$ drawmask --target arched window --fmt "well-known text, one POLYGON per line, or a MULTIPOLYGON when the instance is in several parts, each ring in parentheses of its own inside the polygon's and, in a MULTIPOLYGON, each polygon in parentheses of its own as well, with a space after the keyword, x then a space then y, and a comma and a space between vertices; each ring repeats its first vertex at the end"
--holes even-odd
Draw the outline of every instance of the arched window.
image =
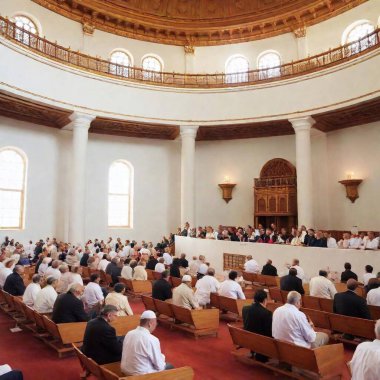
POLYGON ((130 55, 125 52, 120 50, 115 50, 117 51, 112 52, 110 56, 110 62, 109 69, 110 73, 116 75, 125 77, 129 77, 130 72, 130 68, 132 65, 132 60, 130 55))
POLYGON ((24 220, 24 209, 26 169, 26 158, 25 154, 17 149, 10 147, 6 147, 1 149, 0 150, 0 229, 22 229, 24 220))
POLYGON ((18 15, 14 17, 14 21, 15 23, 17 28, 15 32, 15 38, 19 41, 27 45, 31 45, 32 43, 32 36, 28 33, 26 32, 29 32, 33 34, 38 34, 38 29, 35 23, 28 17, 24 15, 18 15))
POLYGON ((144 71, 143 73, 143 77, 145 80, 160 81, 161 79, 162 66, 162 62, 157 57, 150 55, 146 56, 142 59, 142 67, 144 71))
POLYGON ((344 32, 342 38, 342 44, 350 44, 349 48, 349 54, 354 54, 364 50, 376 43, 376 37, 377 36, 373 35, 368 38, 363 38, 372 33, 375 29, 374 25, 369 22, 365 20, 361 20, 363 21, 358 21, 350 25, 344 32))
POLYGON ((226 63, 226 67, 225 71, 226 75, 226 83, 234 83, 247 82, 248 80, 249 63, 247 59, 243 56, 233 56, 228 59, 226 63))
POLYGON ((259 55, 258 60, 259 78, 264 79, 276 77, 281 75, 280 67, 281 63, 281 59, 279 54, 274 51, 269 51, 263 53, 259 55))
POLYGON ((132 228, 132 204, 133 174, 133 167, 127 161, 121 160, 117 160, 112 163, 109 170, 109 179, 108 202, 108 227, 132 228))

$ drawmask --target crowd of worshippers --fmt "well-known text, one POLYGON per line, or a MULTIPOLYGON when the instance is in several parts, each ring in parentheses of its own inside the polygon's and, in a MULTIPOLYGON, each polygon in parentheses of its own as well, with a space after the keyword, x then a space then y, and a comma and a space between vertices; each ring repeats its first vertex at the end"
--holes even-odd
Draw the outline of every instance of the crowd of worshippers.
POLYGON ((277 228, 276 224, 272 223, 269 228, 264 228, 261 223, 256 228, 249 225, 245 228, 241 227, 224 227, 221 225, 216 229, 210 226, 205 227, 191 228, 188 222, 183 228, 178 227, 176 235, 195 238, 221 240, 275 244, 285 244, 295 246, 317 247, 324 248, 339 248, 352 249, 375 250, 380 249, 380 244, 379 237, 376 237, 374 232, 370 231, 366 233, 357 233, 345 232, 341 240, 337 241, 332 235, 330 231, 315 230, 312 228, 307 228, 303 224, 300 228, 292 227, 290 232, 285 228, 277 228))

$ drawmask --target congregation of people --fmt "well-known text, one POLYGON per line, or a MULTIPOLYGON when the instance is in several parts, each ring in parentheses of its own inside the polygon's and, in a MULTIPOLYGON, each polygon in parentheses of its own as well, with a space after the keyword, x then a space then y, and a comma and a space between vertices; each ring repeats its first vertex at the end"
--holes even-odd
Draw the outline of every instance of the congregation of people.
MULTIPOLYGON (((2 245, 0 259, 0 288, 12 295, 22 297, 25 304, 44 314, 49 313, 54 323, 87 322, 82 349, 83 353, 100 364, 121 361, 121 371, 127 375, 145 374, 172 368, 161 351, 159 340, 152 334, 157 326, 156 314, 148 309, 142 313, 139 327, 127 333, 126 337, 116 336, 116 330, 109 324, 119 316, 134 315, 133 309, 127 300, 125 284, 118 279, 144 281, 148 279, 147 270, 155 271, 161 277, 153 283, 152 297, 162 301, 169 301, 176 305, 195 310, 209 307, 211 292, 234 299, 246 299, 244 291, 245 283, 237 271, 232 270, 225 274, 217 274, 204 255, 195 256, 188 260, 185 253, 175 258, 170 249, 170 242, 165 240, 153 247, 152 243, 139 244, 128 240, 123 244, 119 238, 114 242, 110 237, 106 243, 97 239, 93 243, 90 239, 84 247, 59 243, 55 239, 28 243, 25 247, 6 238, 2 245), (109 289, 102 283, 99 273, 94 273, 84 282, 81 273, 81 267, 86 267, 109 274, 113 280, 109 289), (35 264, 35 273, 26 288, 23 279, 25 265, 35 264), (181 278, 181 284, 173 289, 169 282, 170 277, 181 278)), ((273 313, 267 309, 268 293, 262 289, 256 291, 252 305, 243 307, 243 329, 311 349, 329 344, 329 337, 326 333, 316 330, 312 321, 301 311, 305 282, 305 273, 298 258, 287 266, 287 272, 280 279, 280 289, 288 292, 286 304, 277 308, 273 313)), ((372 266, 366 265, 361 277, 352 271, 350 263, 345 263, 340 280, 346 284, 347 291, 338 293, 328 271, 322 268, 309 282, 310 296, 333 299, 333 313, 354 317, 371 319, 368 305, 380 306, 380 275, 376 275, 372 266), (359 296, 355 291, 360 284, 365 288, 366 298, 359 296)), ((380 322, 377 321, 375 331, 377 340, 360 344, 356 350, 351 363, 354 379, 362 379, 361 373, 370 374, 369 363, 380 365, 379 354, 380 322)), ((246 273, 254 273, 277 277, 278 271, 270 258, 262 268, 252 256, 248 256, 243 269, 246 273)), ((268 358, 252 351, 252 358, 265 363, 268 358)), ((366 375, 365 379, 376 379, 373 375, 366 375)), ((346 339, 355 339, 352 335, 346 339)))

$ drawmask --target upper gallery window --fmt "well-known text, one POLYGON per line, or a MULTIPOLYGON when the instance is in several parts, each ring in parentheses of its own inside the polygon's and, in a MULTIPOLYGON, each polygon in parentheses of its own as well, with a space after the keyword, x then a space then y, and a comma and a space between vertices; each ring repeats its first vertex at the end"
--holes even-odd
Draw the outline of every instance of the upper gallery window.
POLYGON ((158 80, 161 78, 162 66, 163 66, 161 61, 157 57, 150 55, 148 55, 142 59, 142 67, 144 71, 143 74, 144 79, 149 80, 158 80))
POLYGON ((226 63, 226 67, 225 71, 226 75, 226 83, 234 83, 247 82, 248 80, 249 63, 247 59, 243 56, 233 56, 228 59, 226 63))
POLYGON ((261 54, 258 58, 258 67, 260 71, 259 74, 260 79, 264 79, 269 78, 276 77, 281 75, 280 67, 281 63, 281 57, 277 52, 273 51, 269 51, 261 54))
POLYGON ((38 34, 38 29, 35 22, 32 21, 29 17, 22 15, 16 15, 18 16, 14 16, 14 21, 17 27, 17 28, 15 32, 15 38, 19 41, 27 45, 31 45, 32 43, 32 39, 33 39, 30 33, 34 34, 38 34))
POLYGON ((373 35, 368 38, 363 38, 370 34, 376 29, 369 21, 363 20, 362 21, 358 21, 352 24, 344 31, 342 39, 342 44, 350 44, 349 49, 349 53, 352 54, 357 53, 366 49, 376 43, 376 37, 377 36, 373 35))
POLYGON ((121 50, 117 50, 113 52, 112 52, 110 56, 110 63, 109 70, 111 74, 113 74, 125 77, 129 77, 130 72, 130 68, 132 65, 132 61, 131 56, 126 52, 121 50))

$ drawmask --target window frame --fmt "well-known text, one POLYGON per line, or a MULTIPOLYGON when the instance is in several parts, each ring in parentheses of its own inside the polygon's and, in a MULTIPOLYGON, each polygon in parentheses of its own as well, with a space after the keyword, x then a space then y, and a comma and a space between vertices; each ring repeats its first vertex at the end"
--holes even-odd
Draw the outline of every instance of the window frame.
MULTIPOLYGON (((362 25, 367 24, 371 26, 375 31, 376 27, 371 21, 364 19, 361 20, 358 20, 352 23, 346 28, 342 34, 342 38, 341 42, 342 46, 349 45, 345 49, 345 55, 350 56, 361 52, 366 50, 375 44, 376 40, 375 35, 371 42, 369 38, 367 44, 362 44, 365 40, 360 42, 361 38, 364 38, 366 35, 356 40, 348 42, 349 35, 358 27, 362 25)), ((366 34, 369 35, 370 33, 366 34)))
POLYGON ((14 230, 12 231, 19 230, 25 230, 25 220, 26 198, 26 192, 27 174, 27 170, 28 160, 25 152, 18 148, 13 146, 5 146, 0 148, 0 153, 8 150, 13 151, 18 154, 21 158, 23 163, 23 171, 22 175, 23 177, 22 186, 21 190, 16 189, 12 189, 0 188, 1 191, 18 192, 20 193, 20 203, 19 224, 17 227, 3 226, 0 225, 0 230, 14 230))
POLYGON ((108 168, 108 180, 107 203, 107 228, 112 229, 133 229, 133 199, 134 177, 134 168, 132 164, 128 161, 124 159, 119 159, 112 161, 108 168), (110 203, 110 196, 116 196, 114 195, 128 196, 128 225, 112 225, 109 223, 110 203), (110 193, 110 171, 112 167, 115 163, 120 163, 125 164, 129 171, 129 185, 128 194, 120 193, 110 193))
POLYGON ((270 79, 274 78, 281 77, 281 70, 282 60, 281 56, 279 52, 275 50, 265 50, 258 55, 257 60, 257 67, 259 74, 259 79, 270 79), (279 64, 276 66, 265 68, 261 68, 260 65, 260 61, 268 54, 275 54, 279 59, 279 64), (269 71, 271 70, 278 70, 278 74, 272 75, 268 75, 269 71))
POLYGON ((150 53, 144 55, 141 60, 141 67, 143 71, 142 73, 143 75, 143 79, 147 80, 148 81, 152 81, 156 82, 162 80, 162 74, 164 71, 164 64, 162 58, 155 54, 150 53), (153 58, 155 59, 159 62, 160 66, 160 70, 159 71, 151 70, 144 69, 144 61, 149 58, 153 58))
POLYGON ((122 48, 116 48, 110 52, 108 62, 109 60, 109 73, 116 76, 126 77, 127 78, 131 77, 131 71, 132 73, 134 63, 132 54, 127 50, 122 48), (120 67, 122 66, 118 63, 112 62, 112 55, 116 53, 121 53, 125 54, 128 58, 129 62, 129 66, 121 65, 126 68, 127 69, 123 69, 123 75, 119 74, 118 75, 117 69, 118 65, 120 67), (112 65, 114 65, 115 69, 113 73, 111 69, 112 65), (125 76, 124 73, 128 73, 125 76))
POLYGON ((224 69, 225 77, 225 82, 229 84, 245 83, 249 82, 250 63, 247 57, 241 54, 234 54, 227 59, 225 63, 225 71, 224 69), (234 59, 240 59, 238 58, 246 60, 247 66, 247 70, 245 71, 232 72, 228 73, 228 67, 234 59), (240 76, 243 77, 244 75, 244 80, 239 80, 240 76))

